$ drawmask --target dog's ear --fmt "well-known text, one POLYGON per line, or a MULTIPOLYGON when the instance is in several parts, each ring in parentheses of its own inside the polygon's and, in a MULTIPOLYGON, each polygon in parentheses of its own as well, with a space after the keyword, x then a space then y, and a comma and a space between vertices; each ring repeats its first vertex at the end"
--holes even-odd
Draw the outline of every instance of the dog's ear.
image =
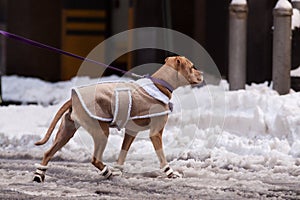
POLYGON ((180 69, 183 65, 185 63, 184 59, 181 58, 183 57, 178 56, 175 58, 175 62, 174 62, 176 69, 180 69))
POLYGON ((165 63, 168 61, 169 57, 168 57, 165 59, 165 63))
POLYGON ((175 62, 176 66, 180 66, 181 62, 181 60, 179 56, 178 55, 175 59, 175 62))

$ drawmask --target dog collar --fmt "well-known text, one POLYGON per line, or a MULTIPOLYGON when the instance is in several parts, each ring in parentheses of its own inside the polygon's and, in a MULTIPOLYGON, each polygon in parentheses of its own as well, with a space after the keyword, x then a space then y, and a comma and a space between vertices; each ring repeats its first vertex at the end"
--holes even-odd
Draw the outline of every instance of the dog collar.
POLYGON ((148 75, 145 75, 145 78, 147 78, 151 80, 152 82, 160 85, 164 87, 169 90, 170 93, 171 91, 171 94, 174 90, 174 88, 167 82, 161 79, 159 79, 152 77, 148 75))

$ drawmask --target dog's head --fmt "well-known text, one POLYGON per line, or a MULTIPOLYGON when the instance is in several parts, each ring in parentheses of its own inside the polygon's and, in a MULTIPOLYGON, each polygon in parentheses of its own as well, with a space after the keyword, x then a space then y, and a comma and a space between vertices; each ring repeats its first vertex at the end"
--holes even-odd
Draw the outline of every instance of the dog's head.
POLYGON ((172 67, 173 68, 184 77, 189 84, 194 85, 199 84, 203 82, 203 73, 197 69, 191 61, 186 58, 182 56, 175 56, 171 57, 167 57, 165 60, 165 64, 172 67))

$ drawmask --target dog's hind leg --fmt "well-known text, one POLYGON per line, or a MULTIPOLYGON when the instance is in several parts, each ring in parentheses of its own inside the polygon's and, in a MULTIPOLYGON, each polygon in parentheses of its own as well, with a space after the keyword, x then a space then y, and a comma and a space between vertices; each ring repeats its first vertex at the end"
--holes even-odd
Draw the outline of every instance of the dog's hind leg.
POLYGON ((45 152, 43 159, 41 163, 36 165, 37 169, 34 176, 33 181, 38 182, 43 182, 45 178, 45 174, 47 167, 47 165, 50 160, 55 154, 58 151, 73 137, 78 127, 76 128, 74 121, 70 119, 70 114, 69 112, 65 114, 64 113, 61 124, 55 138, 54 142, 52 146, 49 150, 45 152))

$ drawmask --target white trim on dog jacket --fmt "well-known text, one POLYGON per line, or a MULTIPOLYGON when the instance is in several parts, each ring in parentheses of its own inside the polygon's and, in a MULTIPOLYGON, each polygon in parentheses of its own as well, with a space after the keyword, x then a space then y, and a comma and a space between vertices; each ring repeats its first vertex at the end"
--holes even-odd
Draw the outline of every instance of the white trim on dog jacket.
MULTIPOLYGON (((110 122, 112 126, 115 126, 120 129, 126 126, 127 122, 134 119, 142 119, 166 115, 170 113, 169 104, 169 98, 157 88, 151 80, 141 79, 137 81, 121 82, 106 82, 73 88, 72 89, 72 100, 80 103, 80 104, 91 118, 102 121, 110 122)), ((77 104, 73 102, 73 109, 76 109, 77 104)))
POLYGON ((163 102, 164 104, 168 104, 170 100, 169 98, 156 87, 151 80, 147 78, 143 78, 136 81, 137 84, 141 87, 150 95, 154 98, 158 100, 163 102))
POLYGON ((131 92, 129 88, 116 88, 115 91, 115 106, 113 118, 111 125, 114 126, 118 127, 120 129, 124 127, 127 123, 129 119, 131 110, 132 103, 132 99, 131 92))

